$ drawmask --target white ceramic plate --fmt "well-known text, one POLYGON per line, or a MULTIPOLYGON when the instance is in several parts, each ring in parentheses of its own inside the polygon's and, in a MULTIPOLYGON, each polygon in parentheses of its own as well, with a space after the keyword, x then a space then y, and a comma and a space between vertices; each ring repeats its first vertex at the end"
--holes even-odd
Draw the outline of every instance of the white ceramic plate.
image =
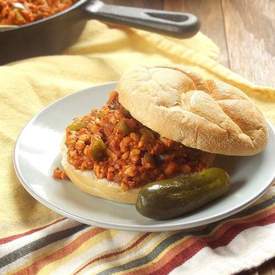
POLYGON ((194 227, 220 220, 244 209, 262 195, 270 185, 275 175, 275 135, 270 126, 270 136, 268 146, 264 152, 252 157, 217 157, 216 166, 224 168, 231 175, 232 189, 228 195, 185 217, 164 221, 157 221, 144 217, 137 212, 133 206, 116 203, 91 196, 80 191, 69 182, 57 182, 52 177, 52 172, 55 167, 60 165, 60 145, 65 128, 73 118, 85 114, 93 108, 102 106, 106 101, 109 93, 115 86, 114 82, 104 85, 91 88, 70 95, 52 104, 43 110, 28 123, 19 136, 14 150, 14 164, 17 175, 26 190, 36 199, 57 213, 84 223, 106 228, 113 228, 138 231, 157 231, 176 230, 194 227))

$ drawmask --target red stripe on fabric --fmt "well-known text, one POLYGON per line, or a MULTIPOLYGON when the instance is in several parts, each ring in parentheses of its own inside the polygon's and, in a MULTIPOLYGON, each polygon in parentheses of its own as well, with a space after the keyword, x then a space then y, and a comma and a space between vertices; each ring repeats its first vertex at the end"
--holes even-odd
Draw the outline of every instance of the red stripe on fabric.
POLYGON ((152 233, 146 233, 143 235, 133 243, 129 246, 124 249, 123 249, 119 251, 106 254, 96 258, 90 261, 83 266, 74 273, 73 274, 75 275, 82 271, 84 269, 88 266, 97 261, 111 257, 121 254, 133 248, 143 241, 146 237, 150 235, 152 233))
MULTIPOLYGON (((154 272, 155 272, 156 269, 160 269, 161 267, 162 266, 180 252, 185 249, 187 249, 197 241, 192 238, 193 237, 186 237, 188 238, 181 239, 179 243, 172 248, 162 257, 157 261, 153 264, 145 267, 141 266, 140 269, 135 270, 127 272, 125 273, 128 275, 146 274, 150 274, 154 272)), ((169 249, 169 248, 166 248, 164 251, 169 249)))
POLYGON ((262 219, 266 217, 271 215, 271 214, 275 213, 275 205, 273 208, 273 206, 270 208, 260 210, 252 215, 253 216, 244 217, 227 221, 225 222, 219 227, 211 233, 206 236, 209 243, 210 242, 220 238, 220 236, 222 236, 226 230, 230 229, 230 228, 239 224, 241 225, 244 224, 251 223, 260 219, 262 219))
POLYGON ((207 246, 207 242, 214 243, 215 240, 223 238, 224 234, 232 227, 237 225, 235 224, 246 224, 259 221, 266 217, 271 216, 275 211, 275 207, 271 207, 273 208, 266 209, 255 214, 252 217, 242 218, 237 221, 235 220, 228 221, 223 224, 219 227, 215 229, 210 233, 206 236, 201 236, 200 238, 196 237, 189 237, 179 243, 169 250, 169 248, 165 248, 169 251, 162 257, 152 265, 142 268, 142 265, 139 270, 135 270, 126 274, 151 274, 155 272, 155 270, 159 270, 163 266, 174 258, 178 254, 186 249, 190 249, 189 247, 195 243, 195 242, 199 242, 204 243, 203 247, 207 246))
POLYGON ((39 227, 25 232, 23 233, 18 234, 3 238, 0 238, 0 245, 10 242, 14 240, 36 232, 42 230, 66 219, 67 218, 62 218, 60 219, 55 221, 44 226, 39 227))
POLYGON ((78 248, 86 241, 107 230, 105 229, 100 228, 96 228, 88 231, 84 233, 79 236, 74 240, 67 245, 66 245, 55 251, 51 254, 43 257, 43 258, 36 260, 34 258, 34 262, 30 265, 22 269, 15 273, 16 274, 20 275, 27 274, 36 274, 41 268, 45 266, 45 265, 63 258, 72 253, 78 248))
POLYGON ((167 263, 158 270, 156 270, 150 274, 158 275, 162 275, 167 274, 172 270, 185 262, 197 253, 203 248, 207 246, 214 249, 218 247, 228 245, 238 234, 244 230, 254 226, 262 226, 270 224, 275 222, 275 212, 269 216, 263 218, 256 221, 241 224, 237 224, 227 230, 220 238, 209 241, 207 237, 202 237, 201 239, 197 239, 191 246, 185 249, 178 254, 167 263))

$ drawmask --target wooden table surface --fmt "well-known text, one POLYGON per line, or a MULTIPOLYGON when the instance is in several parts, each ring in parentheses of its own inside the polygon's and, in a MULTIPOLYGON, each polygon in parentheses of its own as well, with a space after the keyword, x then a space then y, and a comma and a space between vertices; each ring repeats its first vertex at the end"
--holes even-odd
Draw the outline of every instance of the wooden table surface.
MULTIPOLYGON (((220 62, 246 78, 258 84, 275 86, 275 1, 269 0, 106 0, 105 2, 131 6, 178 11, 183 11, 190 12, 198 16, 201 22, 201 31, 212 39, 219 47, 221 51, 220 62)), ((275 258, 258 268, 248 272, 242 272, 241 275, 275 275, 275 258)))

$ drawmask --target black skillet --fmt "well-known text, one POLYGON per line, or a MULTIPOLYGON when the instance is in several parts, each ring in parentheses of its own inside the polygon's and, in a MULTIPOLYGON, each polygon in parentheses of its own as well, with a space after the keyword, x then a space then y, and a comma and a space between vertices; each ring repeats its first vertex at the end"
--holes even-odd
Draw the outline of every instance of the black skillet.
POLYGON ((25 25, 14 28, 0 28, 0 64, 4 64, 8 62, 34 56, 43 55, 56 54, 75 42, 81 33, 88 19, 98 19, 110 22, 123 24, 176 37, 187 38, 196 34, 199 28, 199 21, 194 15, 186 13, 161 11, 155 10, 127 7, 105 4, 101 1, 81 0, 69 8, 62 12, 47 18, 25 25))

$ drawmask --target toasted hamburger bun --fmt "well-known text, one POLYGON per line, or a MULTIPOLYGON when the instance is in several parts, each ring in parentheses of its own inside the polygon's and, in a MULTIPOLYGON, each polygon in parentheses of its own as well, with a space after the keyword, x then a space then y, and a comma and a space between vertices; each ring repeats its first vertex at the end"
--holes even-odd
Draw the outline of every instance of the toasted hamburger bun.
MULTIPOLYGON (((125 191, 116 183, 105 179, 101 179, 97 178, 93 171, 84 171, 78 170, 67 161, 67 148, 65 144, 62 144, 61 148, 62 158, 61 164, 62 164, 64 170, 74 185, 84 192, 94 196, 122 203, 135 204, 137 199, 138 191, 139 193, 140 188, 137 188, 125 191)), ((207 166, 211 165, 214 159, 214 155, 206 153, 202 155, 202 159, 207 166)))
POLYGON ((157 132, 162 136, 181 143, 189 147, 216 154, 245 156, 257 154, 263 150, 266 146, 268 137, 267 124, 262 114, 253 103, 242 91, 237 88, 222 82, 203 78, 191 72, 187 69, 183 67, 146 67, 140 66, 134 68, 123 75, 117 86, 117 90, 119 94, 119 101, 131 114, 137 120, 149 128, 157 132))

